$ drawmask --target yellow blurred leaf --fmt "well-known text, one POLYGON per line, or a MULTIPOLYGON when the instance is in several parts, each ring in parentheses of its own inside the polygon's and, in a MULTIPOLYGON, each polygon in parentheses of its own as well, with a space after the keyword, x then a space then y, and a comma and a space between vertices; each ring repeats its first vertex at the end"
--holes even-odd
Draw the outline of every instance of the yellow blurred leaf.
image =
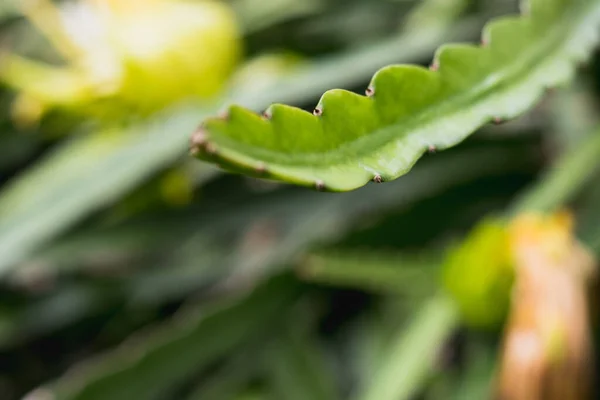
MULTIPOLYGON (((0 81, 48 108, 60 108, 111 120, 131 114, 147 115, 185 99, 210 99, 221 91, 233 72, 240 56, 241 40, 234 14, 225 3, 207 0, 193 2, 160 0, 144 1, 133 0, 115 1, 81 0, 76 3, 67 3, 59 10, 47 0, 31 0, 24 3, 25 14, 65 58, 66 66, 56 67, 25 59, 14 54, 5 54, 0 65, 0 81)), ((36 116, 32 114, 23 118, 36 116)))

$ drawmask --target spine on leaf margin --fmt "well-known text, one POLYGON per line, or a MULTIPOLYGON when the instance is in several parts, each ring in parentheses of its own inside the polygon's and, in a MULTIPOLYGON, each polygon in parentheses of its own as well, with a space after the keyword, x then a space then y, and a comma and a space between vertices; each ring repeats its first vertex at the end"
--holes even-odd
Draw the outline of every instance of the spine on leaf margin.
POLYGON ((488 23, 484 29, 481 45, 451 44, 439 48, 429 69, 412 65, 394 65, 382 68, 374 76, 364 96, 336 88, 325 93, 312 114, 297 108, 275 103, 260 115, 238 106, 231 106, 223 117, 207 119, 191 139, 192 154, 201 159, 216 163, 228 170, 315 187, 320 190, 342 191, 355 189, 371 181, 380 182, 393 180, 406 173, 425 152, 444 149, 456 145, 481 126, 491 121, 514 118, 532 106, 547 88, 569 81, 577 63, 585 60, 598 38, 597 28, 600 17, 600 0, 533 0, 522 2, 522 15, 499 18, 488 23))

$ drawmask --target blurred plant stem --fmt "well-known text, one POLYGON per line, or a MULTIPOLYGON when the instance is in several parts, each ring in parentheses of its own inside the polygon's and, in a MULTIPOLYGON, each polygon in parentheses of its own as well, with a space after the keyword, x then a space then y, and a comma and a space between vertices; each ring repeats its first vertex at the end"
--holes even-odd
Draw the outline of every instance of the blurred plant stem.
POLYGON ((284 328, 275 333, 275 337, 268 343, 265 357, 265 361, 269 374, 269 383, 276 399, 281 400, 334 400, 338 398, 330 365, 322 347, 302 320, 306 317, 296 315, 294 319, 290 320, 284 328))
POLYGON ((459 314, 453 301, 449 298, 439 295, 427 301, 416 311, 414 319, 406 327, 390 344, 387 352, 380 364, 373 367, 371 380, 363 392, 356 396, 356 400, 407 400, 413 398, 417 393, 422 384, 432 372, 440 354, 440 350, 449 333, 459 325, 459 314))
POLYGON ((513 216, 529 211, 550 212, 562 207, 572 199, 589 181, 600 169, 600 130, 596 130, 588 135, 559 158, 531 189, 519 196, 508 212, 508 216, 513 216))

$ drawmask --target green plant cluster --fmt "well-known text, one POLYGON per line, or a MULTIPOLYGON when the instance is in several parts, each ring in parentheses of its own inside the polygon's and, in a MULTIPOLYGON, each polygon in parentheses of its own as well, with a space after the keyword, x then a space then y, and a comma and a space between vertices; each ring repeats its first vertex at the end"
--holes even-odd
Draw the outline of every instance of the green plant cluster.
MULTIPOLYGON (((0 397, 7 400, 162 400, 313 400, 491 399, 513 276, 506 258, 502 223, 523 212, 571 208, 578 223, 578 238, 600 254, 600 134, 597 123, 600 74, 594 48, 599 25, 600 2, 596 0, 536 0, 520 2, 500 0, 222 0, 236 20, 240 59, 231 75, 209 84, 223 89, 213 97, 196 97, 191 89, 155 112, 119 106, 105 116, 95 101, 76 107, 49 107, 40 113, 29 89, 48 82, 46 72, 74 65, 60 50, 60 33, 51 40, 41 33, 53 19, 36 24, 24 16, 21 1, 0 1, 0 397), (29 60, 33 79, 16 86, 2 68, 9 59, 29 60), (23 110, 35 117, 22 124, 23 110), (191 146, 203 163, 188 154, 191 146)), ((138 77, 144 89, 161 99, 161 82, 138 77)), ((171 83, 189 76, 173 68, 164 78, 171 83)), ((105 0, 105 4, 135 6, 136 0, 105 0)), ((100 0, 79 0, 55 5, 98 4, 100 0)), ((135 68, 146 68, 139 52, 135 68)), ((27 4, 48 5, 50 0, 37 0, 27 4)), ((185 64, 185 51, 174 58, 185 64)))

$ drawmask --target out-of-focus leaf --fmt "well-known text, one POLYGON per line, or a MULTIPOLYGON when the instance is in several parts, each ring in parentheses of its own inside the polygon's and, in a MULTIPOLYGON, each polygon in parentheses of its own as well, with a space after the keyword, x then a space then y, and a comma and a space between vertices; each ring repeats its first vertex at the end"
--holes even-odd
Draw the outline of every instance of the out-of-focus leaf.
POLYGON ((51 332, 69 325, 91 315, 96 311, 101 311, 116 304, 121 300, 118 291, 112 288, 99 285, 75 285, 65 287, 56 293, 17 307, 8 308, 0 312, 0 348, 10 345, 21 344, 43 333, 51 332))
POLYGON ((2 121, 2 117, 0 114, 0 171, 5 171, 15 167, 22 163, 34 155, 40 143, 38 138, 22 133, 14 132, 14 128, 8 126, 8 122, 2 121))
POLYGON ((310 255, 306 261, 300 266, 299 273, 302 278, 331 285, 352 287, 364 290, 368 290, 420 297, 428 294, 432 294, 437 282, 432 278, 438 272, 437 267, 441 262, 441 258, 430 255, 418 255, 388 254, 384 252, 339 250, 335 252, 322 252, 310 255))
POLYGON ((436 361, 436 357, 445 341, 458 324, 459 320, 459 314, 453 301, 447 297, 437 296, 430 300, 418 310, 414 320, 403 330, 399 332, 394 342, 389 344, 389 351, 379 365, 373 366, 373 375, 365 387, 355 398, 359 400, 402 400, 412 398, 417 392, 431 372, 436 361))
POLYGON ((207 378, 201 381, 198 386, 192 393, 188 395, 187 400, 233 400, 242 390, 249 380, 262 371, 262 369, 257 368, 257 360, 261 357, 257 351, 243 351, 235 356, 207 378))
POLYGON ((19 15, 18 4, 19 0, 2 0, 2 2, 0 2, 0 22, 1 22, 5 19, 18 15, 19 15))
MULTIPOLYGON (((589 245, 591 249, 593 249, 596 253, 600 253, 600 228, 593 233, 588 235, 585 239, 585 243, 589 245)), ((600 218, 598 218, 598 221, 600 221, 600 218)), ((600 227, 600 224, 596 225, 600 227)))
POLYGON ((597 174, 591 184, 589 189, 576 209, 578 222, 578 235, 592 250, 598 254, 600 254, 600 207, 598 206, 600 203, 600 174, 597 174))
POLYGON ((546 212, 552 211, 568 202, 581 189, 584 184, 596 174, 600 167, 600 131, 597 130, 586 138, 582 140, 557 161, 539 182, 517 199, 510 211, 514 215, 531 210, 546 212))
POLYGON ((418 33, 421 29, 444 29, 451 23, 457 19, 465 10, 471 1, 469 0, 423 0, 418 4, 412 12, 408 15, 402 28, 409 31, 418 33))
MULTIPOLYGON (((269 281, 249 295, 210 310, 203 310, 178 316, 177 321, 164 326, 147 336, 131 337, 129 343, 90 364, 74 366, 72 371, 46 388, 39 389, 38 394, 48 395, 57 400, 98 400, 156 399, 167 390, 177 385, 194 373, 206 367, 241 344, 250 340, 258 334, 272 328, 274 322, 298 295, 298 286, 286 276, 269 281)), ((36 391, 29 398, 35 399, 36 391)))
MULTIPOLYGON (((267 275, 299 256, 312 245, 331 243, 371 215, 398 209, 421 199, 441 193, 447 188, 485 176, 524 170, 530 168, 530 152, 516 149, 493 148, 487 149, 478 147, 437 155, 421 164, 405 179, 383 186, 371 186, 343 195, 310 191, 294 188, 260 197, 260 201, 241 199, 237 202, 224 202, 221 198, 184 211, 172 211, 163 215, 149 215, 143 219, 120 224, 115 227, 78 232, 49 248, 14 272, 12 277, 22 282, 21 275, 64 273, 77 269, 126 264, 131 265, 139 261, 154 267, 144 269, 136 274, 117 279, 111 283, 110 302, 96 296, 81 302, 80 307, 88 306, 90 311, 110 304, 114 301, 130 303, 132 313, 138 307, 158 305, 171 300, 179 300, 191 292, 219 281, 225 277, 246 277, 250 274, 267 275), (507 166, 506 159, 514 160, 507 166)), ((56 309, 57 314, 48 313, 48 319, 69 323, 86 314, 72 313, 65 314, 68 310, 56 309)), ((44 332, 45 328, 40 331, 26 330, 31 336, 44 332)))
POLYGON ((492 391, 496 365, 496 356, 494 353, 495 348, 480 346, 471 346, 471 349, 474 354, 469 354, 467 359, 466 370, 463 377, 455 381, 455 392, 448 396, 440 397, 440 400, 453 399, 451 400, 482 399, 489 398, 492 391))
POLYGON ((274 397, 269 393, 263 390, 259 390, 253 389, 254 390, 249 390, 241 394, 237 395, 234 399, 235 400, 276 400, 276 398, 274 397))
POLYGON ((496 351, 497 343, 493 341, 483 341, 476 337, 466 337, 466 342, 461 350, 453 349, 455 351, 460 351, 462 360, 459 367, 451 365, 449 370, 441 371, 437 380, 428 390, 424 398, 428 400, 456 400, 479 399, 487 399, 491 397, 493 386, 493 379, 495 374, 496 360, 496 351))
POLYGON ((310 334, 303 326, 298 328, 298 324, 292 322, 269 343, 269 349, 266 356, 270 379, 276 398, 282 400, 333 400, 337 398, 335 387, 335 380, 324 353, 310 334))
POLYGON ((372 380, 374 366, 380 365, 384 356, 388 354, 390 339, 396 335, 399 327, 405 326, 408 308, 416 304, 412 302, 406 302, 405 299, 401 299, 402 308, 397 307, 398 303, 392 304, 391 300, 380 302, 370 309, 368 313, 363 314, 339 335, 336 341, 341 343, 345 350, 339 364, 348 370, 346 380, 353 383, 344 388, 345 397, 354 392, 357 388, 365 387, 372 380))
MULTIPOLYGON (((180 106, 155 117, 151 121, 130 126, 108 135, 104 132, 96 132, 69 142, 20 176, 0 194, 0 274, 4 273, 41 245, 90 213, 112 202, 157 171, 175 161, 186 152, 189 136, 203 116, 215 112, 214 108, 195 104, 180 106)), ((349 86, 363 79, 381 66, 400 60, 413 60, 427 55, 441 42, 449 38, 460 39, 468 37, 483 23, 478 19, 468 21, 445 35, 423 36, 418 39, 400 37, 323 61, 299 70, 297 74, 286 80, 273 82, 271 88, 249 93, 234 93, 234 101, 260 111, 273 101, 303 102, 332 86, 349 86)))
POLYGON ((354 190, 370 181, 391 181, 407 173, 427 150, 445 149, 458 144, 480 127, 492 120, 513 118, 529 109, 540 97, 545 89, 567 82, 574 73, 576 64, 588 58, 598 39, 597 28, 600 17, 600 7, 595 0, 524 0, 530 11, 520 17, 512 17, 492 21, 484 30, 484 46, 449 44, 438 48, 431 70, 415 65, 393 65, 380 69, 374 76, 365 96, 338 89, 330 90, 324 94, 312 114, 300 109, 281 104, 273 104, 260 116, 253 111, 236 105, 228 109, 227 118, 217 117, 205 120, 203 126, 192 138, 192 151, 198 158, 219 164, 225 168, 249 174, 332 191, 354 190))
POLYGON ((232 4, 233 8, 239 16, 245 33, 250 33, 264 28, 280 21, 297 17, 310 15, 320 11, 324 5, 324 0, 306 0, 302 1, 290 0, 272 0, 268 1, 256 0, 235 0, 232 4))
POLYGON ((509 233, 503 220, 489 218, 480 222, 459 245, 449 250, 444 261, 441 274, 443 285, 448 294, 452 296, 460 310, 463 321, 471 327, 482 329, 495 329, 500 327, 505 319, 510 308, 510 294, 514 279, 514 263, 511 251, 509 233))
POLYGON ((178 120, 165 124, 158 123, 149 126, 145 132, 134 129, 128 131, 122 130, 103 131, 75 139, 52 154, 3 191, 0 197, 0 253, 2 257, 0 272, 4 272, 30 252, 66 227, 77 221, 88 213, 115 200, 137 182, 153 172, 148 166, 151 162, 155 168, 163 167, 180 155, 184 146, 173 138, 186 130, 186 120, 178 120), (149 154, 153 154, 151 159, 145 158, 149 154))
MULTIPOLYGON (((337 6, 332 7, 304 21, 300 28, 300 36, 304 35, 308 39, 313 38, 326 43, 328 42, 353 47, 375 42, 388 35, 390 31, 396 28, 401 19, 406 7, 390 4, 385 1, 376 0, 372 1, 348 0, 343 3, 338 2, 337 6)), ((321 45, 317 42, 316 46, 321 45)))
POLYGON ((554 136, 553 140, 561 151, 565 151, 582 143, 589 135, 594 134, 595 128, 600 125, 600 119, 597 114, 596 107, 595 94, 589 90, 589 82, 584 78, 575 81, 573 85, 567 89, 559 91, 549 99, 549 104, 552 126, 551 130, 554 136))
POLYGON ((21 1, 22 10, 28 20, 62 55, 66 63, 60 67, 16 55, 5 50, 0 61, 0 81, 18 93, 17 107, 13 108, 16 120, 25 125, 37 123, 47 110, 60 109, 101 120, 105 123, 130 118, 132 114, 148 116, 170 105, 189 99, 211 99, 221 92, 236 66, 239 59, 241 42, 235 17, 229 6, 223 2, 205 1, 188 2, 180 1, 126 2, 106 2, 84 1, 70 2, 64 7, 49 0, 21 1))

